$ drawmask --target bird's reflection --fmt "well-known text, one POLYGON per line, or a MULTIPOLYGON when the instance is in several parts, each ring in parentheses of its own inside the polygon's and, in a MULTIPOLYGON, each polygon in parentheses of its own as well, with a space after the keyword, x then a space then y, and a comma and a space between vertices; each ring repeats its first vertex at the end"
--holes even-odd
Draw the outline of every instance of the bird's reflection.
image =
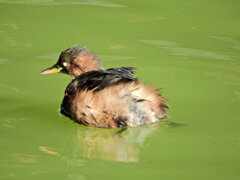
POLYGON ((151 136, 155 132, 163 129, 169 125, 162 123, 157 123, 155 124, 151 124, 133 128, 129 128, 123 132, 119 132, 118 133, 119 129, 102 129, 98 128, 84 127, 80 126, 76 128, 76 133, 74 137, 74 141, 73 142, 75 147, 70 149, 74 149, 72 156, 77 157, 82 157, 90 159, 101 159, 114 161, 125 162, 139 162, 139 154, 147 137, 151 136))

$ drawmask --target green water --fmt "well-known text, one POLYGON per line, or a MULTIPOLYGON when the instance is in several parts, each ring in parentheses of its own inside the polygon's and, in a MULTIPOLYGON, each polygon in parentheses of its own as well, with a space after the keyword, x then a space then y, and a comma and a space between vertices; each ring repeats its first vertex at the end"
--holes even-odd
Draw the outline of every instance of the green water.
POLYGON ((134 0, 130 1, 124 0, 82 0, 77 1, 57 0, 18 0, 12 1, 0 0, 0 137, 0 179, 54 179, 87 180, 137 179, 190 180, 240 180, 240 20, 240 1, 214 0, 193 1, 189 0, 166 0, 152 1, 134 0), (171 108, 168 112, 168 121, 186 124, 182 126, 175 126, 165 123, 159 123, 129 129, 121 134, 115 134, 118 129, 102 129, 85 127, 77 124, 62 116, 58 112, 65 88, 72 77, 61 74, 45 76, 39 75, 40 71, 55 63, 60 52, 72 45, 81 45, 87 47, 101 57, 105 68, 125 66, 134 66, 138 68, 137 75, 142 81, 161 88, 171 108))

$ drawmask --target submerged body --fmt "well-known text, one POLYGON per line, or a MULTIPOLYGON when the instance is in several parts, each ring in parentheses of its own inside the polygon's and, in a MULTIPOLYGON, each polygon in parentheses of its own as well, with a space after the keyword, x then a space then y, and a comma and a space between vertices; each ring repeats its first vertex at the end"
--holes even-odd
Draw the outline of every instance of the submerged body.
POLYGON ((58 63, 52 67, 42 72, 42 74, 50 74, 58 68, 61 71, 69 74, 75 76, 71 83, 67 86, 61 106, 61 110, 60 112, 74 121, 85 125, 106 128, 126 127, 128 126, 133 127, 156 122, 166 117, 165 110, 168 106, 160 94, 158 90, 150 86, 143 84, 133 77, 133 72, 134 68, 130 67, 114 68, 103 70, 101 67, 101 63, 97 56, 82 47, 72 47, 61 53, 58 63), (69 54, 69 61, 66 61, 66 54, 69 54))

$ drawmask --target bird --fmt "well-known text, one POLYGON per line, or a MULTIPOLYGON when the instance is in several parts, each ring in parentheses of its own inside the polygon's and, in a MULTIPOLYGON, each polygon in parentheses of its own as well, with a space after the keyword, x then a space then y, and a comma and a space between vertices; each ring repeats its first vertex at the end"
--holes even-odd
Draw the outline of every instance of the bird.
POLYGON ((111 68, 104 70, 100 58, 85 47, 79 46, 73 46, 63 51, 62 51, 58 59, 57 63, 41 72, 42 75, 61 73, 67 74, 73 76, 73 79, 66 88, 60 109, 60 113, 78 123, 87 126, 92 126, 100 128, 123 128, 140 126, 140 125, 158 122, 162 119, 167 117, 166 111, 169 107, 165 99, 161 94, 159 89, 147 84, 141 82, 136 78, 134 77, 135 67, 127 67, 111 68))

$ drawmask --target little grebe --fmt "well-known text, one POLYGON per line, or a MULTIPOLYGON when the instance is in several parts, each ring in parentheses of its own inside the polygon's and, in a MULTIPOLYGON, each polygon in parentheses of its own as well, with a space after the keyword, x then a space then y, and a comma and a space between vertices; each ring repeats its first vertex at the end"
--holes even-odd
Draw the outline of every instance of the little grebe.
POLYGON ((129 67, 111 68, 103 71, 101 60, 96 55, 85 48, 77 46, 69 48, 61 53, 57 63, 51 67, 41 72, 41 74, 54 74, 60 72, 68 74, 75 77, 66 88, 64 97, 61 106, 60 112, 74 121, 81 124, 105 128, 128 127, 128 126, 132 127, 157 122, 161 119, 166 117, 165 110, 168 106, 163 97, 160 95, 159 90, 144 84, 135 79, 133 75, 135 68, 129 67))

